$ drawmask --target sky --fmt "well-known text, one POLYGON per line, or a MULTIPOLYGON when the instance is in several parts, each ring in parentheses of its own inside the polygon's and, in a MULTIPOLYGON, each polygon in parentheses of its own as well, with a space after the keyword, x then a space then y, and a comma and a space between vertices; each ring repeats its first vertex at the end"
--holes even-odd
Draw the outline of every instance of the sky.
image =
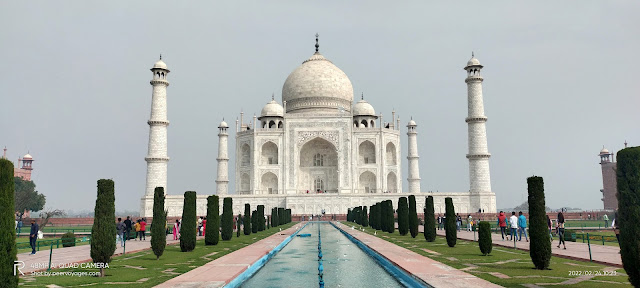
MULTIPOLYGON (((116 210, 138 210, 145 188, 147 146, 151 100, 150 69, 161 53, 169 68, 168 115, 169 195, 192 190, 202 194, 215 194, 218 123, 224 118, 233 127, 241 109, 247 119, 258 113, 274 92, 279 103, 285 78, 315 51, 315 33, 320 33, 320 52, 348 75, 358 96, 363 92, 367 101, 388 120, 394 108, 402 121, 403 185, 406 192, 406 122, 412 117, 417 122, 422 191, 459 192, 469 190, 467 150, 467 98, 464 67, 473 52, 484 66, 482 72, 492 184, 498 207, 515 207, 526 200, 526 178, 533 175, 544 177, 547 206, 602 209, 602 180, 598 154, 603 146, 612 151, 623 149, 625 140, 632 146, 640 145, 637 77, 640 43, 639 1, 465 1, 449 2, 405 1, 392 4, 388 1, 235 1, 225 3, 160 1, 148 2, 4 1, 0 2, 0 146, 7 146, 7 157, 14 162, 28 151, 34 158, 33 179, 39 191, 47 196, 46 209, 94 210, 97 179, 106 178, 116 181, 116 210)), ((235 147, 235 137, 229 137, 229 147, 235 147)), ((230 168, 236 159, 230 148, 230 168)))

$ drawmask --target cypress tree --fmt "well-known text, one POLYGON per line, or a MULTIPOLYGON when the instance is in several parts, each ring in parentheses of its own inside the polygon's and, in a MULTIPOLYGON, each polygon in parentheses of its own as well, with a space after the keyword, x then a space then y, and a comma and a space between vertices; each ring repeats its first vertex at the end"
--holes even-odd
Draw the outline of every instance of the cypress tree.
POLYGON ((381 217, 382 231, 387 232, 389 232, 390 231, 389 226, 389 214, 388 210, 389 210, 388 200, 386 200, 381 202, 381 217))
POLYGON ((264 205, 259 205, 257 206, 258 216, 258 231, 264 231, 266 227, 265 226, 264 207, 264 205))
POLYGON ((287 223, 291 223, 292 221, 292 216, 291 209, 286 209, 287 221, 287 223))
POLYGON ((348 208, 347 215, 347 220, 348 222, 352 222, 352 212, 351 208, 348 208))
POLYGON ((279 225, 286 224, 285 211, 285 209, 283 208, 279 208, 278 207, 279 225))
POLYGON ((386 232, 393 233, 395 232, 395 219, 394 215, 395 215, 394 211, 393 204, 392 200, 387 200, 387 214, 388 212, 387 219, 388 223, 387 225, 388 231, 386 232))
POLYGON ((251 229, 252 233, 257 233, 258 231, 258 225, 257 221, 258 217, 257 210, 254 210, 251 215, 251 229))
POLYGON ((250 204, 246 203, 245 206, 243 222, 244 228, 244 234, 246 235, 250 235, 252 231, 251 223, 250 218, 250 204))
POLYGON ((17 259, 16 238, 14 209, 15 205, 14 171, 14 167, 11 161, 4 159, 0 159, 0 207, 4 207, 0 211, 0 231, 4 231, 0 235, 0 283, 6 287, 18 287, 18 273, 13 274, 14 264, 17 259))
POLYGON ((543 177, 532 176, 532 177, 527 178, 528 190, 529 222, 529 236, 531 240, 530 245, 530 256, 535 267, 540 270, 548 269, 551 257, 551 245, 550 238, 546 216, 545 203, 544 186, 543 177))
MULTIPOLYGON (((481 253, 485 256, 491 253, 492 249, 492 247, 491 226, 489 222, 485 221, 481 221, 480 223, 479 221, 479 233, 478 231, 479 239, 479 246, 481 253)), ((550 245, 550 241, 548 239, 546 243, 550 245)), ((545 220, 545 225, 546 223, 546 218, 545 220)), ((548 230, 547 232, 547 237, 548 235, 548 230)))
POLYGON ((407 201, 407 197, 401 197, 399 198, 398 207, 398 212, 397 210, 398 218, 398 232, 403 236, 407 234, 408 233, 409 225, 409 219, 408 221, 409 213, 408 209, 409 210, 407 201))
POLYGON ((208 228, 205 231, 205 245, 217 245, 219 241, 219 231, 220 227, 219 204, 219 197, 216 195, 212 195, 207 198, 207 216, 206 216, 208 228))
POLYGON ((234 217, 232 209, 232 198, 227 197, 223 199, 223 210, 221 222, 222 230, 221 234, 222 240, 226 241, 231 239, 233 234, 233 217, 234 217))
POLYGON ((152 249, 158 260, 160 256, 162 256, 166 246, 166 219, 167 213, 165 209, 165 196, 163 187, 156 187, 154 193, 153 220, 151 227, 151 245, 152 249))
POLYGON ((272 208, 272 212, 271 216, 272 220, 272 227, 278 227, 279 225, 279 221, 278 211, 277 207, 273 207, 275 208, 272 208))
POLYGON ((242 214, 238 214, 237 219, 238 219, 237 222, 239 223, 236 223, 237 227, 237 236, 239 239, 240 235, 240 223, 238 222, 243 222, 242 218, 242 214))
POLYGON ((631 283, 635 287, 640 287, 640 227, 637 222, 640 218, 640 147, 630 147, 622 150, 617 153, 617 183, 618 215, 615 220, 619 230, 622 263, 631 283))
POLYGON ((417 213, 416 200, 414 195, 410 195, 408 198, 409 202, 408 220, 409 230, 412 238, 415 238, 418 234, 418 220, 417 213))
MULTIPOLYGON (((90 254, 94 263, 109 263, 116 248, 116 229, 114 221, 115 217, 115 204, 114 181, 109 179, 101 179, 97 181, 97 196, 94 213, 94 223, 92 227, 90 244, 91 246, 90 254)), ((104 268, 100 268, 100 277, 105 277, 105 272, 104 268)))
POLYGON ((446 209, 445 213, 446 219, 445 227, 446 237, 447 243, 449 247, 454 247, 456 244, 457 238, 456 217, 453 203, 451 197, 446 197, 445 200, 446 209))
POLYGON ((371 228, 375 229, 375 223, 373 223, 373 215, 374 205, 373 205, 369 207, 368 223, 371 228))
POLYGON ((431 242, 435 241, 436 237, 436 227, 434 211, 434 203, 433 196, 427 196, 426 199, 424 213, 425 220, 424 229, 424 236, 426 241, 431 242))
POLYGON ((382 206, 381 202, 378 202, 374 205, 376 206, 374 216, 376 224, 376 230, 383 230, 382 217, 381 218, 382 212, 382 206))
POLYGON ((180 247, 182 252, 187 252, 191 251, 195 249, 196 241, 197 230, 196 201, 196 191, 186 191, 184 194, 184 202, 183 209, 181 226, 180 231, 180 247))

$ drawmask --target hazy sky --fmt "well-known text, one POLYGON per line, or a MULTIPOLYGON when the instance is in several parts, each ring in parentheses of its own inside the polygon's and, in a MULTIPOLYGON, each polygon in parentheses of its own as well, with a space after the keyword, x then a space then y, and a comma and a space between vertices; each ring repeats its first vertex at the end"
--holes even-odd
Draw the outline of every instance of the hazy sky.
MULTIPOLYGON (((168 78, 169 151, 168 192, 177 195, 191 189, 206 195, 215 192, 218 123, 225 117, 233 128, 242 108, 249 119, 276 94, 278 103, 285 78, 314 52, 314 33, 320 33, 320 52, 344 71, 352 81, 355 95, 364 92, 365 98, 388 120, 394 107, 402 121, 403 182, 406 191, 406 123, 412 115, 417 124, 422 191, 465 191, 469 190, 467 144, 465 65, 473 51, 483 65, 485 107, 493 191, 497 194, 497 207, 512 207, 526 200, 526 178, 532 175, 544 176, 547 205, 556 208, 563 206, 601 209, 602 183, 598 154, 603 145, 617 152, 626 140, 632 146, 639 145, 640 99, 637 86, 640 50, 640 1, 555 1, 528 3, 508 1, 475 1, 395 4, 383 1, 259 1, 229 4, 164 1, 143 2, 31 1, 1 1, 0 8, 0 145, 7 145, 10 161, 30 152, 35 159, 33 177, 39 191, 47 195, 47 208, 93 210, 98 178, 112 178, 116 184, 116 210, 138 210, 145 187, 146 161, 151 96, 150 69, 161 53, 171 72, 168 78)), ((230 148, 230 178, 234 179, 235 156, 230 148)), ((229 147, 235 147, 235 137, 230 137, 229 147)))

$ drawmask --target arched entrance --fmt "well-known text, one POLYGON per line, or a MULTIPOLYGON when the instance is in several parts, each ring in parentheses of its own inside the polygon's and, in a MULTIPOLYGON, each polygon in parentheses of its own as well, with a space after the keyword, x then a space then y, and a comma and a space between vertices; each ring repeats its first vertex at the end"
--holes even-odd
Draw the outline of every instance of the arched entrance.
POLYGON ((304 144, 300 150, 299 159, 298 180, 297 189, 299 193, 305 193, 309 190, 309 193, 336 193, 338 188, 338 156, 336 147, 325 139, 317 137, 304 144))
POLYGON ((359 178, 359 184, 360 192, 363 193, 376 193, 376 175, 369 171, 365 171, 367 172, 362 173, 359 178))

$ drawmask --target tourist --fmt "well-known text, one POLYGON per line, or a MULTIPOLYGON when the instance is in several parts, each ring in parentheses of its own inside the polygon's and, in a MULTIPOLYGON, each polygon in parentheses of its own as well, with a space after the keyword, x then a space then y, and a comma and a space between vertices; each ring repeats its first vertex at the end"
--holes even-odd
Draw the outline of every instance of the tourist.
POLYGON ((443 219, 441 215, 439 214, 437 218, 438 228, 438 230, 441 230, 442 228, 443 223, 443 219))
POLYGON ((550 241, 554 240, 553 239, 552 232, 552 222, 549 216, 547 215, 546 214, 548 228, 550 237, 550 241))
POLYGON ((460 216, 459 213, 458 213, 456 217, 456 223, 457 231, 460 231, 461 227, 461 223, 462 221, 460 216))
POLYGON ((518 241, 521 241, 521 238, 523 231, 525 236, 526 242, 530 242, 528 240, 526 229, 527 227, 526 218, 523 214, 521 210, 519 213, 518 221, 519 237, 518 241))
POLYGON ((173 226, 173 240, 178 240, 179 226, 179 221, 177 218, 176 221, 173 226))
POLYGON ((605 228, 608 227, 608 223, 609 219, 607 214, 604 214, 603 216, 604 224, 605 222, 604 226, 605 228))
POLYGON ((205 236, 206 230, 206 225, 207 219, 208 218, 204 217, 203 222, 202 231, 202 235, 205 236))
POLYGON ((563 244, 564 246, 565 251, 566 249, 566 244, 564 238, 564 233, 565 229, 564 228, 565 220, 563 215, 561 211, 559 214, 558 212, 557 227, 558 231, 559 243, 557 247, 560 248, 560 244, 563 244))
POLYGON ((35 219, 31 219, 30 241, 30 245, 32 249, 32 253, 29 255, 35 255, 36 253, 36 241, 38 236, 39 228, 38 224, 35 221, 35 219))
POLYGON ((136 221, 134 225, 134 229, 133 230, 135 231, 134 240, 136 240, 136 242, 139 235, 140 229, 140 219, 136 220, 136 221))
POLYGON ((472 231, 472 226, 473 222, 472 217, 469 213, 468 216, 468 231, 472 231))
POLYGON ((515 238, 513 237, 517 236, 518 224, 518 218, 515 214, 515 211, 512 211, 512 215, 509 220, 510 222, 510 227, 511 237, 510 241, 515 241, 515 238))
POLYGON ((612 227, 616 236, 617 241, 618 241, 620 247, 620 233, 618 217, 617 211, 614 216, 614 218, 612 222, 612 227))
POLYGON ((506 220, 506 216, 504 212, 502 211, 500 211, 498 218, 498 226, 499 226, 501 230, 502 239, 504 242, 505 238, 505 235, 507 235, 506 230, 506 225, 507 227, 506 220))
POLYGON ((126 225, 123 223, 121 218, 117 218, 118 221, 116 225, 116 231, 117 233, 116 246, 119 240, 121 244, 121 247, 124 247, 124 234, 126 229, 126 225))
POLYGON ((146 241, 146 228, 147 222, 146 224, 145 218, 142 218, 140 222, 140 240, 143 241, 143 240, 146 241))
POLYGON ((198 236, 202 236, 203 217, 201 217, 197 220, 198 232, 198 236))
POLYGON ((124 223, 126 226, 125 241, 128 241, 130 238, 130 233, 132 229, 132 221, 130 220, 130 216, 127 216, 126 221, 125 219, 124 223))

